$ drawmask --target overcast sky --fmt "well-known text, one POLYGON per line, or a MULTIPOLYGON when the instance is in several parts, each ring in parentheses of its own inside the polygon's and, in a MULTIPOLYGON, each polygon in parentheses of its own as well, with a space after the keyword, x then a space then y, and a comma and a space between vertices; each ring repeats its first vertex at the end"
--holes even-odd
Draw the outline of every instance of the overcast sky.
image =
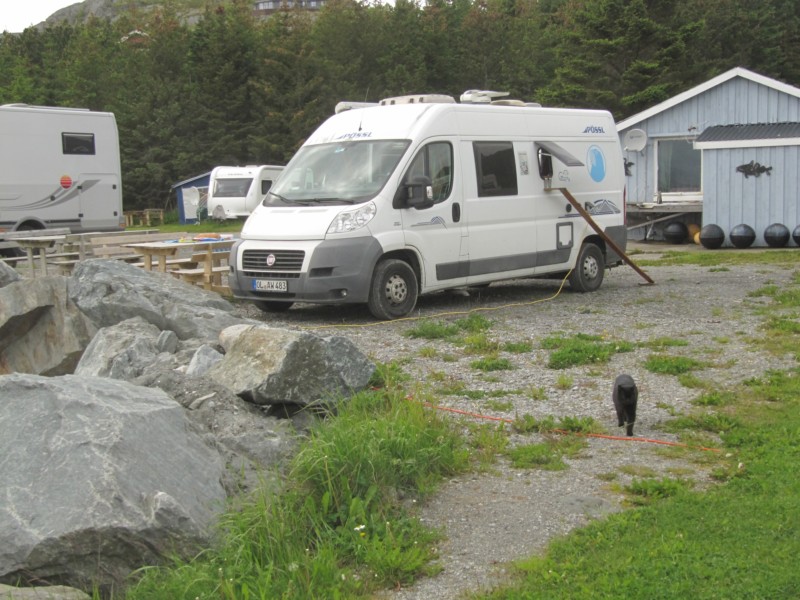
POLYGON ((0 31, 19 32, 32 25, 36 25, 61 8, 77 3, 80 0, 0 0, 0 31))

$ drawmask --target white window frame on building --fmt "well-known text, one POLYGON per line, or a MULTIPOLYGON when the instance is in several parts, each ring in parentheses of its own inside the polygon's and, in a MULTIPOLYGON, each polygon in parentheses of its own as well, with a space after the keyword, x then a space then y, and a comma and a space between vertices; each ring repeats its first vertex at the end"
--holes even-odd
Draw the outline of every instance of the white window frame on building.
POLYGON ((654 180, 655 189, 654 191, 655 201, 663 203, 670 202, 702 201, 703 197, 702 185, 703 163, 703 152, 693 147, 694 138, 680 136, 666 137, 655 139, 654 158, 655 169, 654 180), (682 142, 686 143, 686 148, 696 155, 699 166, 697 173, 697 189, 684 189, 680 190, 668 189, 662 189, 661 176, 661 148, 663 143, 682 142))

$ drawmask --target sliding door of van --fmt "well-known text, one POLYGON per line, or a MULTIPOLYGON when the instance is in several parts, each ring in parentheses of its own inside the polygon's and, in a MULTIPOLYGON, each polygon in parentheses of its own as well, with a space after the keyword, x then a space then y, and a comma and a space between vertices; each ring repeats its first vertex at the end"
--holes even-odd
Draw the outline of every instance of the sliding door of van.
POLYGON ((434 205, 426 208, 401 208, 405 245, 416 249, 421 259, 423 272, 420 284, 421 290, 426 292, 441 288, 464 285, 466 281, 466 234, 465 222, 461 200, 461 183, 456 168, 455 148, 449 140, 428 142, 418 149, 410 166, 403 177, 403 181, 413 181, 420 176, 431 180, 434 205))
POLYGON ((536 211, 530 193, 532 175, 530 150, 524 145, 503 140, 462 141, 462 166, 464 173, 464 203, 468 217, 469 245, 469 271, 468 282, 477 284, 498 279, 532 274, 536 264, 536 211))
POLYGON ((119 179, 116 174, 108 173, 83 173, 77 183, 79 192, 81 230, 86 231, 118 229, 120 225, 121 188, 119 179))

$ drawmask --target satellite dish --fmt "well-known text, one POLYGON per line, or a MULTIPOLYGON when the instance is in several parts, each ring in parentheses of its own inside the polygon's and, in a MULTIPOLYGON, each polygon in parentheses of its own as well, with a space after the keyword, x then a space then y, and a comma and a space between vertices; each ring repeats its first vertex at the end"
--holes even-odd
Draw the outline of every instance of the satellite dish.
POLYGON ((625 150, 629 150, 639 152, 643 150, 647 143, 647 135, 645 131, 641 129, 632 129, 626 133, 623 140, 624 142, 625 150))

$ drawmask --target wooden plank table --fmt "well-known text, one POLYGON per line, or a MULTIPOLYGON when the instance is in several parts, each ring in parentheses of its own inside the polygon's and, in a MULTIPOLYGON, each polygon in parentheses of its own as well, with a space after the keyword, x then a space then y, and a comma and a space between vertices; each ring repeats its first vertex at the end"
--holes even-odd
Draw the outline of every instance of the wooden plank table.
POLYGON ((188 254, 190 262, 200 265, 195 268, 179 268, 169 271, 173 275, 189 283, 201 285, 204 289, 220 291, 222 287, 221 282, 221 275, 228 271, 228 260, 230 248, 234 244, 234 239, 207 239, 203 240, 143 242, 124 245, 143 256, 144 270, 153 271, 168 272, 168 261, 177 259, 178 254, 188 254))
POLYGON ((40 261, 41 271, 45 277, 47 274, 47 256, 46 251, 58 242, 63 242, 65 235, 50 235, 48 236, 42 236, 20 237, 14 240, 21 248, 25 249, 27 256, 27 260, 30 271, 32 277, 36 278, 36 271, 34 257, 34 252, 38 253, 40 261))

